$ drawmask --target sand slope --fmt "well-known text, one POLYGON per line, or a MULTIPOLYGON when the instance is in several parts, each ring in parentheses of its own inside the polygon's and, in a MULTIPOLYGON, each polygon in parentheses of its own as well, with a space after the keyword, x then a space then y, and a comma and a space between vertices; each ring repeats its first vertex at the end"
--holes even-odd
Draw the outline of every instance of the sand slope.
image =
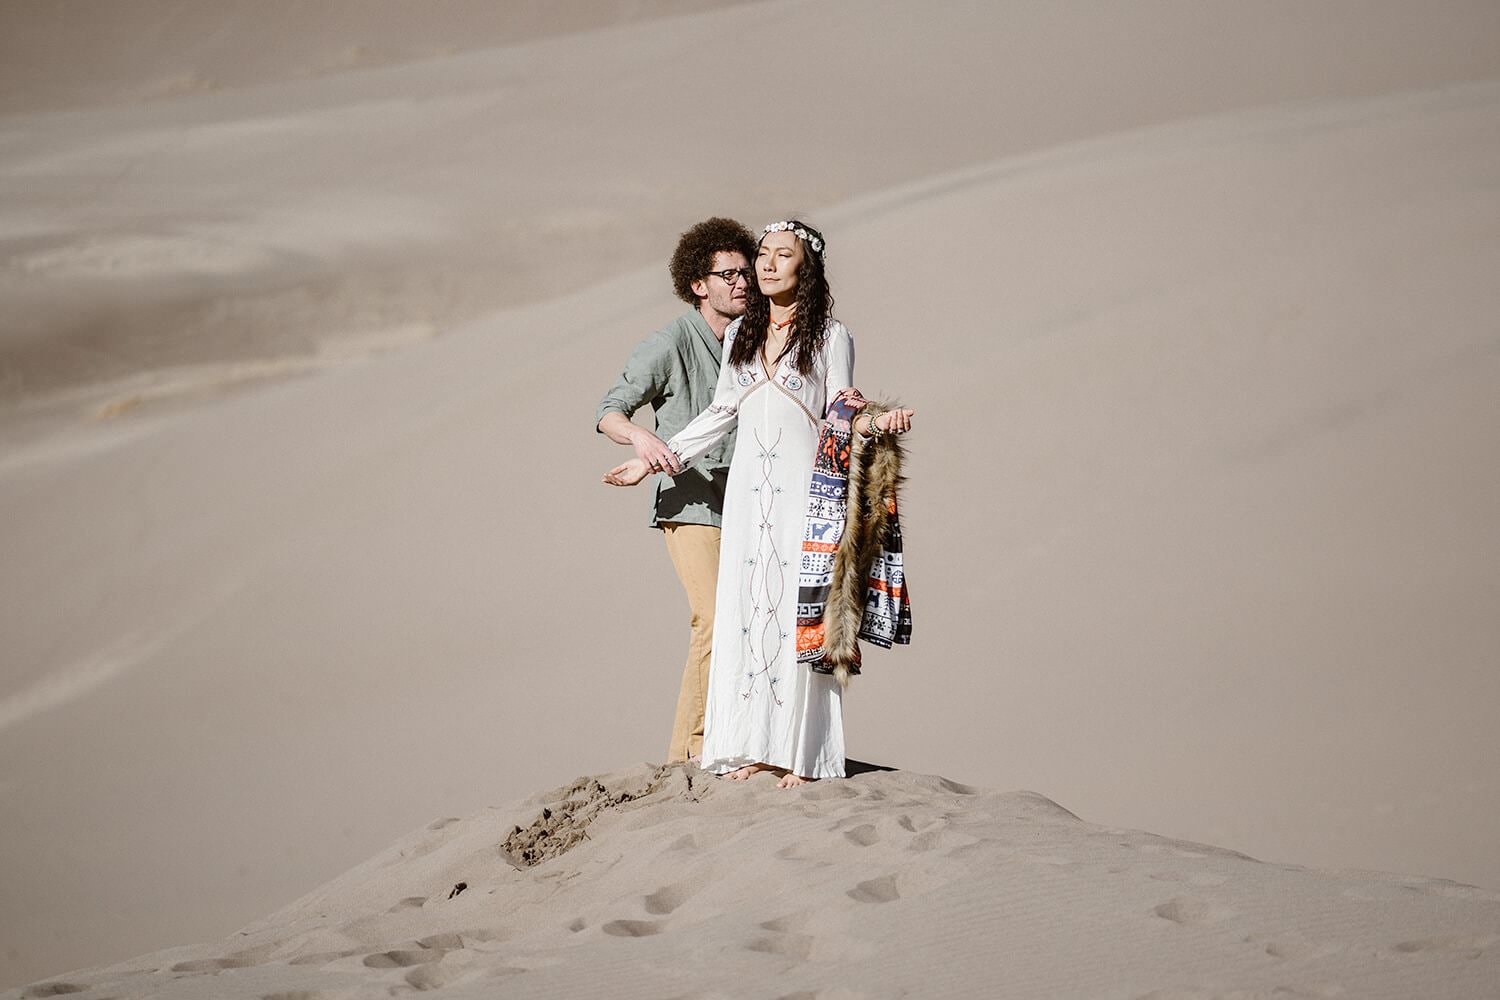
POLYGON ((746 0, 571 0, 566 5, 522 0, 498 4, 483 0, 430 0, 418 7, 390 0, 218 0, 138 0, 102 5, 83 0, 14 0, 0 9, 0 114, 118 106, 437 59, 461 53, 721 7, 746 0))
POLYGON ((829 233, 840 313, 857 335, 863 388, 899 391, 922 409, 907 514, 919 644, 872 662, 847 708, 852 753, 984 786, 1038 788, 1086 816, 1303 864, 1413 871, 1496 887, 1500 559, 1492 512, 1500 507, 1500 337, 1497 84, 1456 84, 1494 71, 1494 4, 1237 5, 1160 2, 1117 7, 1099 21, 1073 5, 967 5, 936 22, 914 4, 776 3, 614 27, 310 79, 277 76, 201 95, 5 118, 0 140, 6 410, 0 423, 0 796, 0 983, 229 932, 387 845, 402 829, 663 752, 686 624, 668 562, 643 523, 645 498, 596 486, 619 452, 590 434, 592 408, 629 344, 676 313, 660 264, 681 226, 712 210, 758 219, 812 206, 829 233), (828 85, 803 111, 826 147, 793 177, 669 142, 701 98, 681 81, 722 71, 724 37, 762 53, 788 32, 798 61, 825 66, 828 85))
POLYGON ((439 819, 300 901, 216 944, 166 951, 33 986, 5 996, 226 997, 360 997, 439 989, 449 997, 829 998, 964 997, 1050 998, 1481 997, 1500 980, 1500 894, 1442 880, 1269 865, 1221 848, 1087 823, 1040 794, 990 792, 929 775, 874 772, 785 793, 766 775, 740 786, 691 769, 645 767, 583 779, 530 800, 467 817, 439 819), (521 859, 523 845, 539 848, 536 861, 521 859))
POLYGON ((16 403, 42 403, 79 384, 111 383, 109 393, 162 389, 149 374, 168 366, 199 366, 170 390, 185 396, 211 392, 218 380, 200 366, 311 355, 329 339, 381 338, 394 328, 441 330, 507 306, 566 293, 662 258, 687 221, 717 212, 759 218, 812 209, 1011 154, 1183 117, 1299 99, 1371 95, 1492 76, 1500 59, 1500 10, 1484 0, 1451 0, 1437 13, 1396 0, 1257 5, 1156 0, 1131 6, 1021 3, 948 5, 940 18, 904 0, 737 4, 686 16, 631 21, 629 10, 693 10, 709 3, 586 3, 595 31, 555 33, 578 27, 565 5, 521 5, 502 17, 488 4, 175 4, 152 0, 82 17, 83 4, 6 6, 15 98, 0 137, 0 293, 13 307, 0 314, 0 443, 40 416, 16 403), (222 90, 47 114, 54 89, 132 93, 150 72, 225 77, 222 90), (756 61, 774 50, 809 79, 803 93, 761 106, 756 61), (734 152, 758 149, 768 113, 803 150, 794 166, 734 152), (322 74, 351 47, 393 53, 391 63, 322 74), (113 44, 129 17, 131 45, 113 44))

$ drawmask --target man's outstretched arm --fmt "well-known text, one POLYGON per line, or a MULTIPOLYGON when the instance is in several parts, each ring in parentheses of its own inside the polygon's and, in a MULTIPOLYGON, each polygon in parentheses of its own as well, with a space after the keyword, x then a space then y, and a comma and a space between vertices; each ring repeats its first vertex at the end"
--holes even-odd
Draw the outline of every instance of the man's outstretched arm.
POLYGON ((648 402, 658 400, 668 388, 672 361, 670 347, 658 337, 651 337, 639 344, 630 356, 620 377, 602 399, 596 413, 596 429, 617 443, 630 446, 651 471, 664 471, 674 474, 682 471, 681 463, 655 433, 633 422, 630 417, 648 402))
POLYGON ((638 457, 653 471, 664 471, 674 475, 682 471, 682 466, 677 457, 655 433, 631 421, 620 411, 609 411, 600 419, 597 429, 616 443, 633 447, 638 457))

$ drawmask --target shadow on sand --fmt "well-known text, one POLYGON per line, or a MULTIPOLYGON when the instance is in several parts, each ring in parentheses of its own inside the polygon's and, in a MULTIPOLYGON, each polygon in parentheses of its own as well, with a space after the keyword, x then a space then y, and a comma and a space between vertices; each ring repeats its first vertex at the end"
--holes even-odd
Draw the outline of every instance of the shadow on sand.
POLYGON ((893 772, 900 769, 890 766, 860 761, 852 759, 846 759, 846 778, 852 778, 858 775, 873 772, 893 772))

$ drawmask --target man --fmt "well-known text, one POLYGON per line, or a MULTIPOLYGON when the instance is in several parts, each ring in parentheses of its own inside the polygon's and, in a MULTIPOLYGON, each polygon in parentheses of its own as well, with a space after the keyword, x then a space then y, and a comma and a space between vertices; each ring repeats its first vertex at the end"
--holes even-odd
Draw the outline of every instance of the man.
MULTIPOLYGON (((756 242, 750 231, 734 220, 716 217, 705 220, 683 233, 671 258, 670 269, 676 294, 694 308, 640 343, 631 354, 619 379, 598 405, 596 428, 618 444, 631 446, 652 471, 674 474, 683 470, 665 443, 711 403, 720 370, 723 337, 730 322, 744 313, 756 242), (655 412, 656 433, 632 422, 630 417, 648 402, 655 412)), ((668 763, 697 758, 702 747, 704 710, 712 642, 722 511, 734 434, 683 475, 656 477, 651 524, 661 529, 675 569, 688 598, 691 614, 690 644, 668 754, 668 763)))

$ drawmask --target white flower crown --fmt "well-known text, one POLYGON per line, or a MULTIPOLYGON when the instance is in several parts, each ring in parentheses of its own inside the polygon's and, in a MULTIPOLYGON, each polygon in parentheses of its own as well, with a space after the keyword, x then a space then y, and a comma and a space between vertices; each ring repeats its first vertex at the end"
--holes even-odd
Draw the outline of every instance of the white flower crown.
POLYGON ((824 242, 821 237, 790 221, 781 221, 764 226, 762 237, 773 232, 789 231, 810 245, 813 251, 819 253, 823 252, 824 242))

